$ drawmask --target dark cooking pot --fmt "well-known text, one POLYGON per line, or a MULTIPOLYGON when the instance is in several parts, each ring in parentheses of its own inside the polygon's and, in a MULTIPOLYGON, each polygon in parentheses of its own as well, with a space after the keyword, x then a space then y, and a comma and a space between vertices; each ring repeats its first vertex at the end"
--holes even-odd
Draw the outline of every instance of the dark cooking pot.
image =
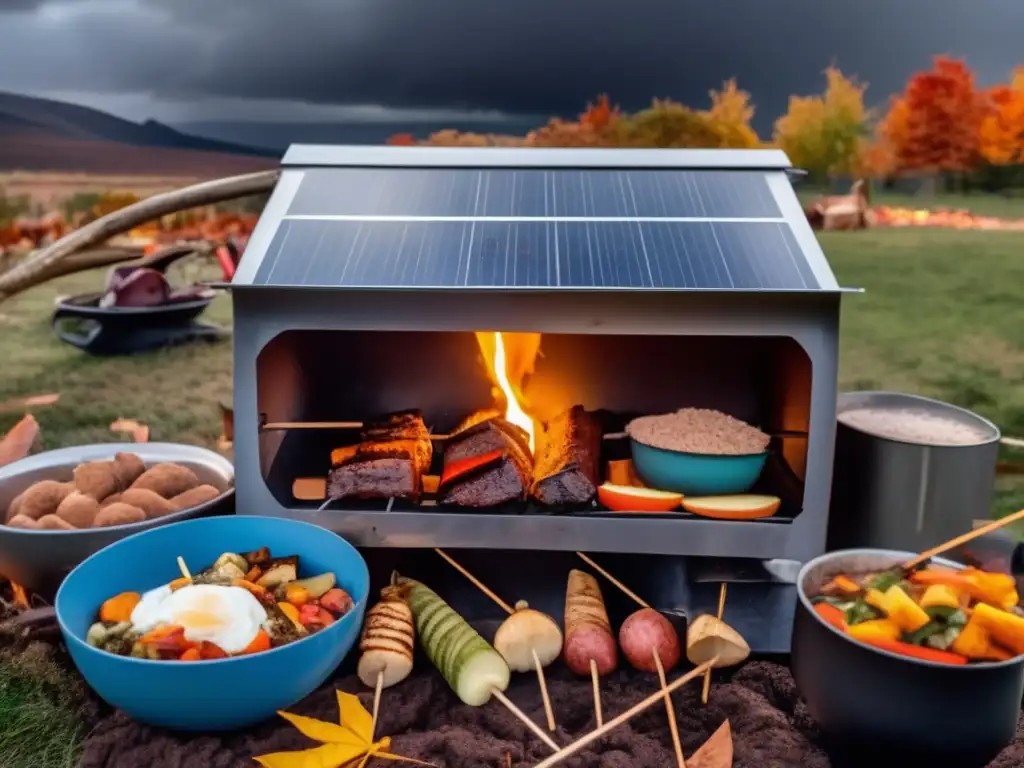
MULTIPOLYGON (((798 596, 792 640, 791 667, 798 687, 820 729, 834 762, 841 764, 916 765, 938 764, 967 768, 986 765, 1015 737, 1024 689, 1024 656, 1003 662, 951 666, 902 657, 858 643, 818 618, 810 601, 829 579, 840 573, 854 574, 884 569, 910 559, 915 553, 873 549, 859 549, 830 552, 807 563, 797 576, 798 596)), ((959 568, 959 564, 936 559, 936 563, 959 568)))

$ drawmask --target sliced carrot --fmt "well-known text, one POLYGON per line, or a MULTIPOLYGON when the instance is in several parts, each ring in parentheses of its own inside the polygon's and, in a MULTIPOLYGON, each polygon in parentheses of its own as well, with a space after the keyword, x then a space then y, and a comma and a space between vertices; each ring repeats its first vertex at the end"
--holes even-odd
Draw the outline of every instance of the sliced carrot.
POLYGON ((176 591, 176 590, 188 585, 192 584, 192 580, 187 577, 180 577, 170 582, 169 585, 172 591, 176 591))
POLYGON ((967 658, 959 654, 925 647, 878 637, 880 638, 860 638, 861 642, 876 648, 900 655, 938 663, 954 665, 963 665, 968 663, 967 658))
POLYGON ((132 612, 141 600, 141 595, 136 592, 124 592, 109 599, 102 604, 100 611, 100 620, 104 622, 112 622, 116 623, 130 621, 132 612))
POLYGON ((193 647, 186 650, 179 656, 179 660, 184 661, 197 661, 202 658, 200 649, 196 647, 193 647))
POLYGON ((262 652, 270 649, 271 645, 271 641, 269 636, 265 631, 261 629, 253 640, 242 652, 243 655, 262 652))
POLYGON ((858 594, 863 591, 860 585, 845 575, 838 575, 825 586, 822 591, 827 592, 839 591, 845 594, 852 595, 858 594))
POLYGON ((254 565, 244 576, 244 580, 255 584, 262 575, 262 569, 258 565, 254 565))
POLYGON ((267 590, 263 587, 257 584, 248 581, 244 579, 236 579, 232 581, 232 586, 242 587, 253 594, 255 596, 259 598, 267 594, 267 590))
POLYGON ((285 595, 286 601, 297 608, 302 606, 309 602, 311 597, 310 592, 304 587, 300 585, 290 584, 285 589, 285 595))
POLYGON ((846 619, 844 612, 835 606, 822 602, 814 606, 815 611, 821 619, 835 628, 845 632, 847 628, 846 619))
POLYGON ((226 658, 228 655, 225 651, 215 644, 208 641, 204 641, 200 643, 199 648, 200 657, 205 660, 222 658, 226 658))
POLYGON ((139 641, 144 644, 162 641, 172 637, 180 633, 183 637, 184 632, 184 628, 176 625, 163 625, 156 628, 147 633, 143 634, 139 641))
POLYGON ((947 568, 935 567, 914 571, 909 578, 913 583, 923 585, 944 585, 963 589, 969 586, 969 581, 963 572, 947 568))

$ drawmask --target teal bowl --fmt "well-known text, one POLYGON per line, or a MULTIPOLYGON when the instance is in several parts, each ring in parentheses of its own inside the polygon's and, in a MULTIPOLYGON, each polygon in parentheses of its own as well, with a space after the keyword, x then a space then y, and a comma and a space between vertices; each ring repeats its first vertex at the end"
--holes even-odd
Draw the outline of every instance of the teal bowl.
POLYGON ((741 455, 718 455, 698 454, 674 451, 649 446, 631 439, 631 450, 634 469, 645 483, 652 488, 695 496, 738 494, 748 492, 756 482, 764 467, 768 453, 741 455))
POLYGON ((303 522, 280 518, 256 516, 223 516, 168 525, 125 538, 93 554, 70 573, 58 590, 55 605, 58 622, 71 656, 83 678, 103 700, 141 722, 177 730, 212 732, 243 728, 272 717, 277 710, 289 708, 323 684, 351 650, 359 634, 368 597, 369 579, 366 563, 356 549, 331 531, 303 522), (301 578, 333 570, 339 586, 351 595, 355 607, 329 627, 298 641, 261 653, 224 659, 188 662, 146 660, 110 654, 87 644, 85 637, 104 600, 123 591, 145 592, 180 576, 175 559, 180 555, 194 570, 209 567, 221 553, 251 551, 267 545, 276 556, 298 554, 301 578))

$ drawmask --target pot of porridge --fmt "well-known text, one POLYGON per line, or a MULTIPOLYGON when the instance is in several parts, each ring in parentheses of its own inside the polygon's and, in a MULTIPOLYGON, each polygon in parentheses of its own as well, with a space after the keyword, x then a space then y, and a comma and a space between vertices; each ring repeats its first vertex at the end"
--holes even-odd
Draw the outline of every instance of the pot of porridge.
POLYGON ((995 476, 1000 431, 993 423, 967 410, 929 398, 893 392, 870 391, 842 393, 838 397, 835 459, 829 523, 828 549, 838 549, 866 547, 922 551, 971 529, 974 519, 988 519, 995 476))

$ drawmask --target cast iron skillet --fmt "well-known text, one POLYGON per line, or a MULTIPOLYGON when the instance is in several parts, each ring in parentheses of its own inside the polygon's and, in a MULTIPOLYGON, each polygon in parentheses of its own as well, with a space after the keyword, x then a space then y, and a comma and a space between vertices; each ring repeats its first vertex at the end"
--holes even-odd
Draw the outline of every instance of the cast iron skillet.
MULTIPOLYGON (((1003 662, 951 666, 916 660, 877 650, 854 641, 818 618, 808 597, 817 595, 827 580, 840 573, 856 574, 887 568, 910 559, 915 553, 868 549, 829 552, 805 564, 797 578, 798 595, 792 640, 791 665, 796 683, 836 765, 913 766, 930 764, 968 768, 987 765, 1015 736, 1024 692, 1024 656, 1003 662)), ((961 565, 935 558, 935 563, 960 569, 961 565)))

